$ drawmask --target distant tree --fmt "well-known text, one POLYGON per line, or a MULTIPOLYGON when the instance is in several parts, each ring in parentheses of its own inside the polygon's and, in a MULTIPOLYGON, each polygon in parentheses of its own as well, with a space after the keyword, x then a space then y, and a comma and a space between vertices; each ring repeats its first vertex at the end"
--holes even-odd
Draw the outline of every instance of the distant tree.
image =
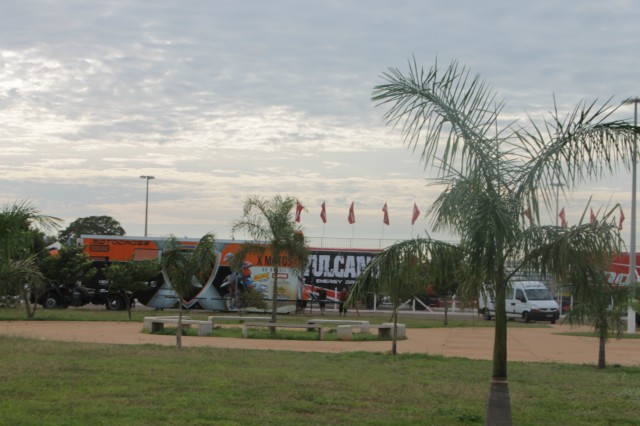
POLYGON ((209 233, 202 237, 195 249, 187 248, 180 243, 175 236, 171 236, 165 245, 162 254, 161 265, 169 280, 171 286, 179 297, 179 313, 178 324, 176 334, 176 348, 181 349, 183 302, 193 289, 195 284, 199 283, 202 277, 210 277, 216 262, 215 243, 215 238, 213 234, 209 233))
POLYGON ((83 234, 106 235, 111 235, 120 236, 125 235, 125 231, 118 221, 109 216, 90 216, 83 218, 79 218, 74 221, 65 229, 59 232, 58 237, 59 241, 65 244, 69 243, 74 244, 77 239, 83 234))
MULTIPOLYGON (((272 322, 277 322, 278 281, 279 269, 287 257, 299 268, 303 268, 307 264, 308 254, 305 238, 299 225, 295 222, 292 210, 298 202, 295 198, 278 196, 268 200, 255 196, 246 198, 244 205, 242 218, 234 222, 232 226, 232 232, 244 231, 252 237, 254 241, 243 244, 238 254, 234 257, 234 261, 241 262, 248 253, 260 254, 268 252, 271 254, 272 266, 274 270, 274 279, 272 297, 272 322)), ((270 331, 275 334, 275 328, 270 331)))
POLYGON ((161 270, 158 260, 153 260, 132 261, 121 263, 114 263, 108 266, 105 271, 105 275, 109 283, 109 290, 115 292, 124 296, 129 319, 132 320, 131 309, 133 296, 137 292, 142 291, 148 288, 148 282, 156 277, 161 270))
POLYGON ((59 219, 49 216, 42 215, 39 211, 26 202, 19 202, 12 205, 3 205, 0 214, 0 294, 5 295, 19 295, 22 299, 29 319, 33 318, 36 309, 35 305, 31 305, 30 293, 36 293, 45 280, 38 266, 38 254, 42 251, 44 244, 42 237, 43 233, 33 226, 39 226, 45 229, 52 229, 56 227, 59 219))
POLYGON ((86 282, 92 279, 96 272, 92 261, 88 255, 84 253, 82 247, 72 246, 64 246, 54 255, 47 256, 41 260, 41 269, 45 277, 51 282, 61 286, 72 287, 78 282, 86 282))

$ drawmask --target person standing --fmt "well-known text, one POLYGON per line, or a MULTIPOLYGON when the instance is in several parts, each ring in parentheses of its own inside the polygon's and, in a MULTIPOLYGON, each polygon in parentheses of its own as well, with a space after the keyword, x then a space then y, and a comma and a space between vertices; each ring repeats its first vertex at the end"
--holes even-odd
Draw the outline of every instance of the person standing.
POLYGON ((348 295, 348 291, 347 291, 346 287, 343 287, 338 294, 339 308, 339 316, 344 316, 346 317, 347 312, 347 308, 345 303, 347 299, 348 295))
POLYGON ((321 287, 318 291, 318 301, 322 316, 323 315, 325 314, 326 305, 327 293, 325 289, 321 287))

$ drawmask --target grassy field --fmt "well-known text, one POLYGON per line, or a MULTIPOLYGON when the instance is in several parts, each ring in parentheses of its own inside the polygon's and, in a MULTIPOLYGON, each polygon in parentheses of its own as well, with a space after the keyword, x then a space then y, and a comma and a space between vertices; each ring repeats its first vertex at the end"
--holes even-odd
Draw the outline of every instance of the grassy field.
MULTIPOLYGON (((482 424, 491 370, 490 362, 422 355, 397 355, 366 353, 330 354, 202 348, 186 348, 179 352, 172 347, 107 345, 40 341, 0 336, 0 425, 74 425, 97 424, 175 425, 364 424, 433 425, 482 424)), ((511 362, 509 371, 514 423, 518 425, 558 424, 567 425, 640 425, 640 367, 610 367, 602 371, 589 366, 511 362)), ((70 308, 65 310, 38 311, 35 320, 128 321, 127 312, 70 308)), ((405 315, 400 320, 411 327, 442 327, 442 320, 405 315)), ((477 319, 451 320, 448 326, 485 327, 494 324, 477 319)), ((0 309, 0 320, 24 320, 24 312, 18 309, 0 309)), ((280 317, 285 322, 303 322, 318 315, 291 315, 280 317)), ((388 313, 361 316, 375 324, 389 321, 388 313)), ((133 321, 141 322, 144 316, 158 315, 156 311, 134 310, 133 321)), ((190 311, 191 318, 204 319, 212 313, 190 311)), ((522 323, 515 322, 508 325, 518 328, 522 323)), ((548 325, 530 323, 527 327, 548 325)))
MULTIPOLYGON (((304 424, 437 425, 482 424, 491 368, 490 362, 419 355, 398 355, 364 353, 330 354, 200 348, 187 348, 179 352, 170 347, 106 345, 41 341, 0 336, 0 425, 84 425, 88 424, 189 425, 291 425, 304 424)), ((600 371, 592 367, 541 363, 510 363, 510 385, 515 425, 559 424, 564 425, 638 425, 640 410, 640 368, 615 367, 600 371)))
MULTIPOLYGON (((35 316, 34 320, 95 321, 129 321, 127 311, 108 311, 103 308, 96 307, 95 309, 81 308, 74 308, 50 310, 38 309, 35 316)), ((400 313, 398 321, 412 328, 426 328, 443 327, 443 319, 405 313, 400 313)), ((449 318, 448 327, 493 327, 495 322, 482 320, 478 315, 463 319, 457 319, 449 318)), ((378 311, 377 313, 369 312, 363 312, 358 319, 351 311, 347 319, 355 319, 368 320, 373 324, 385 323, 390 321, 390 313, 378 311)), ((177 310, 156 311, 147 309, 133 309, 131 321, 142 323, 144 316, 177 315, 177 310)), ((311 318, 321 318, 318 312, 303 314, 278 315, 278 321, 289 323, 304 323, 311 318)), ((25 310, 20 308, 0 308, 0 320, 26 320, 25 310)), ((184 315, 189 315, 192 319, 205 320, 211 315, 225 315, 220 313, 213 313, 209 311, 193 310, 191 311, 184 311, 184 315)), ((509 322, 509 327, 548 327, 548 323, 532 324, 525 324, 521 322, 509 322)), ((331 319, 339 319, 337 312, 330 311, 322 318, 331 319)), ((247 313, 248 316, 255 316, 255 313, 247 313)), ((269 316, 271 314, 259 314, 269 316)), ((236 316, 239 314, 230 314, 236 316)))

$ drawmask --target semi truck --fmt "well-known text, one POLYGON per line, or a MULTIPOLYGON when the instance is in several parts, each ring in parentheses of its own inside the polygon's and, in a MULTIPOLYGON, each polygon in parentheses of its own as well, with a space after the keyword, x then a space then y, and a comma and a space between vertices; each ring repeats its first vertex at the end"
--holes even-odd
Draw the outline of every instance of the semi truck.
MULTIPOLYGON (((109 283, 101 271, 113 263, 157 259, 161 258, 166 238, 148 237, 92 235, 82 235, 78 242, 83 248, 83 252, 91 258, 99 272, 90 282, 80 283, 74 288, 52 288, 38 301, 46 308, 79 306, 90 303, 103 304, 109 309, 125 309, 127 297, 109 288, 109 283)), ((311 248, 308 264, 301 267, 294 265, 290 259, 284 258, 278 271, 278 309, 281 313, 294 311, 305 290, 315 293, 321 288, 327 288, 330 300, 334 298, 335 289, 351 285, 379 250, 327 248, 311 248), (309 288, 305 289, 305 282, 314 282, 309 288)), ((205 282, 197 282, 186 300, 182 302, 185 309, 203 309, 216 311, 235 310, 241 307, 234 295, 234 287, 228 284, 232 272, 230 264, 234 254, 239 251, 242 241, 236 240, 217 240, 216 245, 216 258, 212 273, 205 282)), ((162 272, 156 276, 150 278, 145 289, 137 291, 130 298, 146 306, 158 309, 178 307, 179 298, 171 286, 166 275, 162 272)), ((267 304, 271 303, 274 273, 271 256, 268 252, 260 255, 250 255, 245 259, 252 289, 260 294, 267 304)), ((200 239, 180 238, 180 242, 186 249, 194 248, 200 239)))

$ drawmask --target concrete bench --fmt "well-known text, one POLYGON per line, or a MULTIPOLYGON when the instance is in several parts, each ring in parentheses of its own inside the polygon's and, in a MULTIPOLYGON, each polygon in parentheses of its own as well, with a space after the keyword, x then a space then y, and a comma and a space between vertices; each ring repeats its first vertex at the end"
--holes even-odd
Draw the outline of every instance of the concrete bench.
MULTIPOLYGON (((143 330, 153 333, 164 329, 165 324, 178 325, 178 317, 144 317, 143 330)), ((198 329, 198 336, 211 336, 213 329, 212 323, 209 321, 192 320, 188 317, 183 317, 182 322, 183 329, 196 325, 198 329)))
MULTIPOLYGON (((336 330, 338 339, 339 340, 349 341, 353 339, 353 328, 361 328, 361 331, 364 331, 364 326, 344 324, 345 325, 338 325, 336 330)), ((372 329, 376 329, 378 333, 378 337, 390 339, 393 333, 394 325, 393 323, 385 323, 378 325, 368 325, 366 330, 372 329)), ((397 338, 406 338, 406 328, 405 324, 397 324, 397 338)))
POLYGON ((238 321, 239 323, 243 323, 249 321, 271 321, 271 316, 231 316, 217 315, 215 316, 209 316, 208 319, 212 324, 218 323, 220 321, 238 321))
POLYGON ((319 340, 323 340, 323 325, 319 324, 295 324, 273 323, 272 322, 266 323, 257 323, 245 322, 243 325, 243 337, 246 338, 248 337, 248 329, 252 327, 255 328, 260 327, 274 329, 278 328, 293 329, 305 329, 308 331, 318 330, 318 334, 319 340))
POLYGON ((311 319, 306 322, 311 325, 315 324, 336 325, 334 326, 347 325, 352 326, 352 328, 360 328, 361 332, 369 332, 370 325, 369 321, 363 320, 342 320, 320 319, 311 319))
POLYGON ((368 325, 370 322, 366 320, 346 320, 324 319, 310 319, 306 322, 309 324, 326 324, 343 325, 348 324, 361 325, 359 324, 368 325))
MULTIPOLYGON (((177 316, 158 316, 156 317, 144 317, 143 328, 146 331, 152 332, 161 330, 163 329, 162 325, 156 325, 161 323, 165 320, 172 324, 174 320, 177 321, 179 317, 177 316)), ((183 320, 191 320, 190 316, 182 316, 183 320)))

